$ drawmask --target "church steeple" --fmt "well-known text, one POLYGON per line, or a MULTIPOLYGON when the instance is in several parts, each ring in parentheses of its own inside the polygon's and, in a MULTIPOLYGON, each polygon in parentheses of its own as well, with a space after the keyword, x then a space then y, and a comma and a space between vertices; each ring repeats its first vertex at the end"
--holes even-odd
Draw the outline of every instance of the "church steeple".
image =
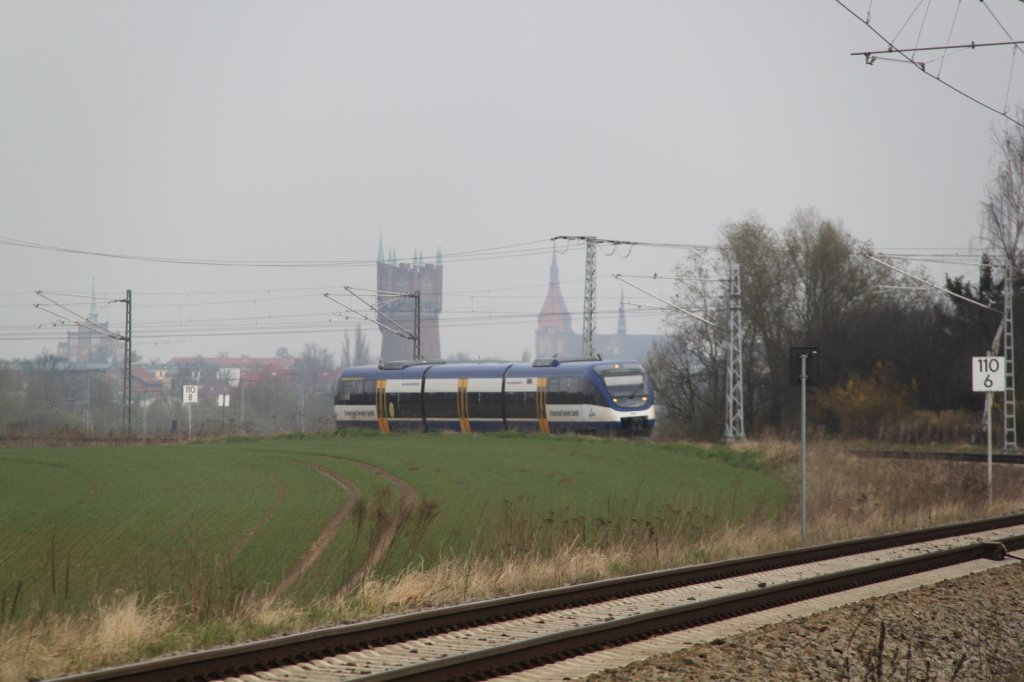
POLYGON ((535 351, 536 357, 554 357, 564 352, 569 348, 573 334, 571 324, 571 316, 560 289, 556 256, 553 248, 550 270, 549 286, 546 296, 538 317, 538 323, 535 335, 535 351))
POLYGON ((377 261, 379 263, 385 263, 385 255, 382 234, 379 238, 379 243, 377 261))
POLYGON ((93 278, 92 283, 91 302, 90 311, 87 319, 94 324, 98 324, 98 309, 96 297, 95 278, 93 278))
POLYGON ((620 303, 618 313, 618 319, 617 334, 621 337, 626 336, 626 324, 624 304, 624 294, 620 290, 620 303))

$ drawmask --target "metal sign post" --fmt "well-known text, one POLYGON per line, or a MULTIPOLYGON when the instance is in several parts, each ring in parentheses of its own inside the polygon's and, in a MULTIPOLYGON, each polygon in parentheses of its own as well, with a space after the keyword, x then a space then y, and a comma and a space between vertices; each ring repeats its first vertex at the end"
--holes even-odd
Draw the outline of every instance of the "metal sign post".
POLYGON ((818 353, 817 348, 809 347, 790 347, 790 376, 791 384, 799 383, 801 390, 801 441, 800 464, 801 490, 801 545, 806 544, 807 470, 806 407, 807 385, 818 381, 818 353))
POLYGON ((183 385, 183 402, 187 405, 188 417, 188 436, 191 441, 192 435, 192 404, 198 402, 198 385, 183 385))
POLYGON ((226 428, 226 407, 230 405, 230 394, 218 394, 218 404, 222 409, 222 425, 226 428))
MULTIPOLYGON (((983 357, 977 356, 972 358, 972 386, 974 392, 987 392, 986 400, 992 400, 992 393, 1005 391, 1006 385, 1006 365, 1004 357, 987 355, 983 357)), ((987 410, 988 416, 986 428, 987 434, 987 478, 989 505, 992 505, 993 472, 992 449, 992 412, 991 407, 987 410)))

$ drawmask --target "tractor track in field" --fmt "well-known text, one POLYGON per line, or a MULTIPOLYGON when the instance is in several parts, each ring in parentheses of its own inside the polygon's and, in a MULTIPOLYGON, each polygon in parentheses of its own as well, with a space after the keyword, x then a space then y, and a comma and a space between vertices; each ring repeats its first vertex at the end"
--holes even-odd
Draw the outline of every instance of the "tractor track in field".
POLYGON ((261 517, 256 523, 252 525, 227 554, 221 563, 219 568, 222 568, 234 561, 241 552, 255 536, 262 527, 281 507, 287 497, 287 491, 282 481, 272 476, 265 474, 263 475, 277 485, 277 496, 274 504, 261 517))
MULTIPOLYGON (((344 462, 358 466, 386 480, 400 491, 400 499, 397 512, 383 519, 382 525, 375 529, 375 536, 365 557, 335 594, 341 598, 354 591, 386 556, 393 546, 401 529, 411 516, 419 495, 410 483, 380 467, 357 460, 341 458, 344 462)), ((347 499, 340 509, 335 513, 285 577, 270 590, 268 597, 273 600, 280 597, 297 583, 312 567, 339 533, 343 523, 349 518, 363 497, 356 485, 330 469, 302 460, 293 461, 332 480, 346 491, 347 499)), ((270 511, 254 526, 243 540, 247 542, 274 510, 270 511)), ((279 507, 286 494, 279 484, 279 507)), ((244 545, 241 540, 236 548, 239 552, 244 545)), ((233 548, 231 556, 236 556, 237 552, 233 548)))
POLYGON ((359 461, 358 460, 344 460, 368 470, 386 479, 401 490, 401 500, 398 513, 393 516, 378 535, 373 545, 362 564, 357 568, 337 593, 337 597, 343 597, 351 593, 366 577, 373 568, 387 555, 394 543, 401 528, 411 515, 413 507, 418 497, 416 490, 406 481, 392 474, 381 468, 359 461))
POLYGON ((303 577, 322 554, 340 530, 342 524, 350 514, 361 497, 356 486, 336 473, 320 466, 303 461, 295 460, 299 463, 333 480, 349 494, 345 503, 328 522, 319 535, 307 549, 296 565, 292 569, 271 591, 269 595, 271 600, 276 599, 293 586, 303 577))

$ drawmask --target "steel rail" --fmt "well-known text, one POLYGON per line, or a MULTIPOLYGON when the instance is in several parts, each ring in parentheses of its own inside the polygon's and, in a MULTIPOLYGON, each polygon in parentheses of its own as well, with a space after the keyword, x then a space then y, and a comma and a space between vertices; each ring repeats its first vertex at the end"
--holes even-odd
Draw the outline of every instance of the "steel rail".
POLYGON ((438 682, 445 680, 485 679, 527 669, 638 640, 812 598, 983 558, 1002 560, 1008 550, 1024 548, 1024 536, 1016 536, 997 542, 984 542, 842 571, 676 607, 658 610, 605 623, 582 627, 513 643, 360 677, 363 682, 391 682, 414 679, 421 682, 438 682))
POLYGON ((1024 524, 1024 514, 1019 514, 884 535, 762 555, 658 571, 412 613, 320 629, 258 641, 166 657, 57 678, 52 682, 166 682, 211 680, 303 662, 382 645, 401 642, 472 626, 502 621, 550 611, 816 561, 1024 524))
MULTIPOLYGON (((848 453, 858 457, 886 459, 909 459, 927 461, 951 461, 983 463, 987 461, 987 452, 936 452, 914 451, 884 450, 852 450, 848 453)), ((1024 464, 1024 455, 1017 454, 995 453, 991 457, 994 463, 1010 464, 1024 464)))

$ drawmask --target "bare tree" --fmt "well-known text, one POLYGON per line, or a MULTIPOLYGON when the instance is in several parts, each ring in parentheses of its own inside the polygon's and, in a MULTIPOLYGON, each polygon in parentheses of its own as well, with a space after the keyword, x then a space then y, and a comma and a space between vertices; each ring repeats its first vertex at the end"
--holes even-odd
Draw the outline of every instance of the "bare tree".
POLYGON ((332 398, 336 368, 333 354, 318 344, 310 343, 304 345, 303 351, 296 361, 292 375, 297 401, 298 430, 305 431, 308 425, 312 425, 315 430, 326 428, 333 413, 332 398))
POLYGON ((699 251, 676 269, 680 282, 675 303, 714 324, 703 323, 684 313, 671 312, 665 322, 671 333, 670 340, 660 345, 650 358, 658 399, 668 420, 678 419, 683 429, 714 436, 721 432, 725 417, 725 279, 729 263, 740 265, 744 330, 743 337, 744 399, 750 424, 778 426, 786 422, 795 393, 789 388, 789 346, 816 345, 829 360, 821 366, 823 384, 835 383, 858 373, 870 374, 876 362, 906 355, 905 347, 892 343, 892 331, 900 330, 900 338, 917 339, 928 331, 922 326, 920 333, 896 323, 905 318, 918 322, 923 318, 911 312, 927 309, 932 300, 913 301, 885 286, 894 282, 896 275, 865 257, 872 247, 856 240, 836 222, 824 219, 811 209, 797 211, 784 231, 776 232, 755 219, 724 227, 720 257, 699 251))
MULTIPOLYGON (((1024 127, 1013 125, 994 135, 997 148, 997 160, 996 173, 986 189, 986 198, 983 205, 984 232, 993 249, 1009 263, 1018 265, 1021 261, 1022 237, 1024 230, 1024 127)), ((1020 115, 1024 115, 1024 109, 1020 109, 1020 115)))
POLYGON ((723 304, 725 275, 720 259, 713 258, 704 249, 692 252, 687 262, 676 266, 675 273, 677 279, 673 301, 678 310, 666 314, 665 325, 671 331, 668 339, 655 345, 647 359, 663 421, 669 429, 693 436, 714 437, 722 432, 725 419, 724 411, 726 352, 726 311, 723 304))
POLYGON ((361 328, 361 325, 357 323, 354 334, 354 338, 350 338, 346 332, 342 347, 341 366, 346 367, 365 365, 371 363, 370 354, 368 341, 361 328))

